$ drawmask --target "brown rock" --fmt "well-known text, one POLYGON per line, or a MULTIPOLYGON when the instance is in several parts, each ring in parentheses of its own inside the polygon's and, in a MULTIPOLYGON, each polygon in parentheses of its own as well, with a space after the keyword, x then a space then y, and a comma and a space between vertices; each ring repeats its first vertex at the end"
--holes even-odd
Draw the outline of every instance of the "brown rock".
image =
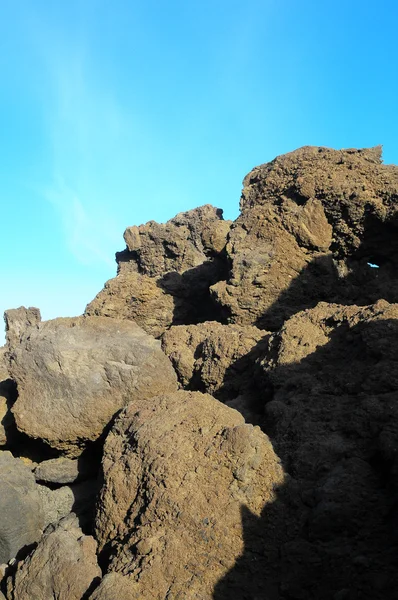
POLYGON ((87 443, 98 438, 118 410, 134 398, 144 401, 164 390, 174 391, 177 385, 176 376, 169 361, 162 352, 159 344, 134 323, 101 317, 79 317, 59 319, 42 323, 27 330, 18 345, 10 345, 12 378, 17 382, 19 396, 12 409, 18 429, 32 437, 41 439, 51 446, 73 456, 79 455, 87 443))
POLYGON ((8 367, 8 362, 6 358, 6 350, 7 350, 5 346, 1 347, 0 348, 0 384, 5 381, 9 378, 8 367))
POLYGON ((168 272, 173 271, 180 273, 198 266, 207 260, 209 256, 220 253, 225 245, 225 239, 231 223, 222 220, 222 210, 208 204, 193 210, 179 214, 165 224, 159 224, 153 221, 138 227, 130 227, 126 229, 124 236, 128 250, 134 255, 133 262, 136 262, 138 272, 154 277, 163 275, 168 272))
POLYGON ((209 294, 209 287, 221 279, 225 277, 225 266, 222 254, 231 222, 222 221, 222 210, 206 205, 197 209, 180 214, 163 225, 152 221, 139 227, 128 228, 125 233, 128 250, 117 254, 118 266, 118 276, 106 283, 105 287, 86 308, 86 315, 113 316, 136 321, 148 333, 158 338, 171 324, 197 323, 207 319, 214 307, 209 294))
POLYGON ((252 423, 258 421, 254 413, 262 412, 263 406, 257 406, 258 391, 253 376, 253 371, 256 359, 262 354, 263 340, 266 333, 254 327, 243 327, 236 325, 225 325, 215 322, 207 322, 196 325, 180 326, 173 326, 162 336, 162 348, 169 357, 177 373, 180 382, 184 389, 206 392, 229 404, 234 401, 234 406, 244 415, 245 419, 252 423))
POLYGON ((241 215, 232 227, 226 249, 231 265, 231 269, 227 280, 217 282, 210 290, 229 322, 275 330, 281 326, 284 320, 298 311, 315 306, 318 301, 358 304, 369 304, 382 297, 394 302, 398 299, 398 280, 397 276, 398 244, 396 210, 396 199, 398 192, 398 167, 380 165, 380 149, 335 151, 325 148, 305 147, 256 168, 245 178, 241 201, 241 215), (376 263, 380 269, 372 269, 367 263, 376 263))
POLYGON ((173 321, 174 315, 174 298, 163 289, 156 279, 135 272, 121 271, 117 277, 108 281, 103 289, 86 308, 86 314, 90 316, 103 316, 134 321, 149 334, 158 337, 167 329, 173 321))
POLYGON ((213 600, 224 600, 231 597, 269 597, 269 582, 275 579, 284 596, 291 598, 332 599, 345 589, 353 591, 363 590, 363 597, 372 599, 394 598, 398 581, 394 553, 390 552, 397 544, 395 507, 398 499, 396 480, 398 472, 398 403, 398 305, 380 301, 367 307, 347 306, 319 303, 315 308, 298 313, 285 322, 281 329, 265 339, 265 353, 260 365, 263 370, 262 386, 265 411, 263 426, 271 438, 276 452, 290 475, 272 506, 266 505, 256 524, 251 515, 243 516, 242 523, 246 540, 254 527, 262 532, 263 545, 273 538, 273 544, 253 562, 253 556, 247 547, 234 567, 219 583, 213 600), (383 573, 380 586, 377 576, 383 573))
POLYGON ((267 437, 256 427, 245 424, 241 415, 207 395, 198 393, 178 392, 153 399, 151 405, 137 407, 134 402, 129 404, 117 420, 105 443, 103 463, 104 483, 99 499, 96 521, 96 534, 100 550, 106 549, 110 570, 129 575, 129 585, 144 598, 164 599, 167 594, 171 597, 210 599, 214 586, 220 577, 232 566, 244 547, 241 526, 241 506, 245 506, 258 515, 265 503, 274 501, 276 487, 283 482, 283 472, 267 437))
POLYGON ((49 526, 37 547, 18 567, 13 579, 8 580, 8 599, 29 600, 35 599, 46 600, 52 600, 56 598, 60 600, 81 600, 90 589, 101 578, 101 572, 96 559, 96 542, 92 537, 83 535, 76 517, 72 516, 62 520, 56 528, 49 526))
POLYGON ((17 309, 9 309, 4 313, 4 317, 6 325, 6 337, 8 345, 13 345, 18 344, 20 340, 27 328, 35 327, 40 323, 41 319, 40 309, 31 307, 29 308, 21 307, 17 309))
POLYGON ((57 483, 61 484, 72 483, 76 481, 84 475, 84 470, 82 474, 81 466, 81 461, 64 457, 46 460, 41 462, 34 470, 34 474, 37 481, 48 483, 57 483))
POLYGON ((89 600, 116 600, 142 600, 145 596, 148 600, 154 596, 151 595, 141 596, 139 584, 133 581, 131 577, 123 575, 119 573, 113 572, 104 576, 99 586, 90 597, 89 600))

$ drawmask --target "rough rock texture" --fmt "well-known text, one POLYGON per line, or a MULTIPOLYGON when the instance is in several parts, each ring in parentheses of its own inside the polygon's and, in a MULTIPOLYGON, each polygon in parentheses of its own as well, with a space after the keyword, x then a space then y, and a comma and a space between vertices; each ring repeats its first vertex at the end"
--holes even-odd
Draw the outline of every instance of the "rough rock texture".
POLYGON ((44 528, 51 524, 56 524, 60 519, 65 517, 72 512, 78 517, 80 526, 87 532, 91 530, 94 514, 94 507, 99 488, 97 480, 88 480, 88 481, 72 485, 65 485, 57 489, 53 490, 43 485, 38 485, 38 489, 42 507, 44 522, 44 528))
MULTIPOLYGON (((162 226, 152 222, 125 230, 126 250, 117 254, 118 273, 86 308, 87 315, 98 315, 93 335, 85 332, 94 317, 41 324, 38 309, 18 309, 7 314, 7 348, 0 350, 0 397, 7 377, 6 415, 19 393, 14 409, 18 420, 29 423, 32 447, 25 453, 26 435, 0 437, 13 452, 33 459, 29 466, 46 486, 38 485, 45 522, 57 522, 64 513, 76 512, 84 532, 97 535, 102 576, 82 596, 99 600, 397 600, 398 521, 398 167, 380 164, 380 148, 340 150, 305 147, 255 168, 244 180, 240 217, 232 224, 222 221, 220 210, 208 205, 179 215, 162 226), (60 453, 78 455, 89 441, 96 439, 79 458, 79 477, 88 451, 91 480, 54 489, 76 476, 76 463, 59 460, 60 453), (93 528, 94 480, 103 449, 102 472, 93 528), (147 333, 159 338, 171 364, 156 343, 129 321, 136 321, 147 333), (132 389, 130 375, 138 378, 132 389)), ((0 579, 9 578, 12 600, 12 566, 0 565, 0 579)))
POLYGON ((235 325, 225 325, 215 322, 206 322, 197 325, 173 326, 162 336, 162 348, 169 357, 177 373, 181 385, 184 389, 205 392, 210 394, 240 411, 248 422, 257 423, 263 411, 263 401, 258 402, 258 388, 253 377, 253 371, 256 359, 262 354, 262 348, 265 343, 266 333, 254 327, 243 327, 235 325))
POLYGON ((6 351, 6 347, 2 346, 4 347, 0 347, 0 382, 2 382, 8 379, 9 378, 7 361, 5 355, 6 351))
POLYGON ((41 462, 34 470, 35 479, 40 482, 65 484, 68 483, 72 483, 82 477, 80 468, 79 467, 79 460, 75 459, 70 459, 62 456, 61 458, 51 459, 41 462))
POLYGON ((222 220, 222 210, 206 205, 176 216, 165 224, 158 224, 153 221, 139 227, 126 228, 125 239, 128 250, 117 254, 118 266, 118 277, 107 282, 106 286, 87 307, 86 314, 91 315, 116 316, 135 321, 147 332, 158 338, 171 324, 183 324, 200 322, 208 319, 214 308, 209 293, 209 287, 224 277, 226 268, 223 252, 231 222, 222 220))
POLYGON ((225 239, 229 229, 230 223, 222 220, 222 211, 210 205, 206 205, 178 215, 165 224, 159 224, 153 221, 139 227, 127 227, 124 236, 128 250, 136 256, 136 271, 151 276, 160 276, 171 271, 182 273, 187 270, 198 266, 205 262, 207 258, 221 252, 225 245, 225 239))
POLYGON ((262 530, 264 539, 268 537, 270 515, 274 520, 272 531, 276 536, 275 557, 264 557, 257 562, 257 570, 246 573, 251 561, 247 551, 216 591, 215 600, 239 596, 239 589, 254 594, 254 585, 261 583, 266 588, 265 574, 272 573, 282 598, 316 599, 365 598, 372 600, 395 597, 398 584, 396 561, 398 538, 396 523, 398 460, 398 305, 380 301, 368 307, 344 306, 320 303, 315 308, 294 315, 280 330, 267 339, 268 346, 262 361, 265 409, 264 428, 270 435, 276 450, 291 477, 280 491, 272 509, 265 507, 259 520, 248 514, 243 521, 244 530, 256 526, 262 530))
POLYGON ((275 330, 292 314, 323 300, 364 305, 383 297, 390 301, 398 301, 397 263, 398 259, 398 224, 396 202, 398 194, 398 167, 380 165, 380 149, 335 151, 325 148, 305 147, 255 168, 245 179, 241 202, 241 214, 232 227, 226 248, 231 267, 227 281, 221 281, 212 286, 212 293, 228 322, 256 325, 261 328, 275 330), (371 269, 368 262, 377 264, 380 269, 371 269))
POLYGON ((41 503, 36 482, 29 468, 21 460, 14 458, 9 451, 1 451, 0 457, 0 564, 8 562, 11 558, 15 557, 21 549, 37 541, 40 537, 44 523, 41 503))
POLYGON ((85 596, 101 577, 101 572, 96 559, 96 542, 92 537, 83 535, 76 517, 71 516, 61 521, 56 528, 49 527, 36 548, 25 561, 19 564, 16 572, 13 578, 8 580, 7 600, 55 600, 81 600, 85 596))
MULTIPOLYGON (((226 407, 210 396, 195 392, 180 392, 161 396, 139 409, 132 403, 121 413, 106 441, 103 461, 104 483, 99 499, 96 521, 96 535, 101 550, 108 563, 107 571, 128 574, 132 596, 159 599, 169 598, 210 599, 215 584, 234 562, 244 548, 241 525, 241 506, 259 515, 264 504, 274 501, 276 488, 284 481, 282 469, 268 439, 258 428, 246 424, 239 413, 226 407)), ((248 546, 254 549, 259 538, 253 531, 248 546)))
POLYGON ((20 307, 17 309, 10 309, 5 312, 4 316, 6 327, 6 334, 7 344, 12 346, 19 344, 27 328, 28 329, 33 328, 38 326, 41 321, 40 309, 32 307, 28 308, 20 307))
POLYGON ((115 600, 116 597, 119 600, 139 600, 143 598, 142 594, 140 592, 139 584, 133 582, 130 577, 121 574, 116 572, 112 572, 104 576, 101 582, 89 599, 90 600, 115 600))
POLYGON ((145 400, 163 391, 172 391, 176 389, 176 377, 169 361, 160 348, 159 344, 134 323, 100 317, 79 317, 58 319, 41 323, 26 330, 16 345, 10 344, 10 371, 18 386, 18 398, 12 409, 18 429, 34 438, 41 438, 49 445, 73 456, 79 455, 87 442, 98 438, 117 411, 134 398, 145 400))

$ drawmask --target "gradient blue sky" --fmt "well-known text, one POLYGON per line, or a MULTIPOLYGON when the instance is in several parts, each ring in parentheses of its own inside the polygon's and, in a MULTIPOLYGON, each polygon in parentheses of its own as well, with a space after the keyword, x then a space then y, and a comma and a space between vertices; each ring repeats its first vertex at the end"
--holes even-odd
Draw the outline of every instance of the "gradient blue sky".
POLYGON ((0 2, 0 178, 1 200, 0 271, 0 310, 21 305, 38 305, 44 318, 80 314, 106 281, 115 274, 114 252, 124 248, 124 227, 153 219, 163 222, 176 214, 207 202, 224 209, 225 218, 236 218, 242 178, 252 167, 303 145, 362 147, 384 144, 384 162, 398 162, 397 80, 398 48, 396 42, 398 6, 394 1, 222 0, 181 1, 91 0, 4 0, 0 2))

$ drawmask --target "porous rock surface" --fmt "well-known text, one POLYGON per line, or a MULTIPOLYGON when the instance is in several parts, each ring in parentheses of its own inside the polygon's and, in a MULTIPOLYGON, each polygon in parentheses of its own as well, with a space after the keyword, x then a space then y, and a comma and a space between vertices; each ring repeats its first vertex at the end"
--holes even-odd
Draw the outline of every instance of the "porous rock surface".
MULTIPOLYGON (((126 250, 117 253, 118 273, 86 308, 86 318, 41 323, 39 310, 19 308, 6 315, 7 347, 0 351, 0 377, 8 377, 7 416, 18 394, 13 410, 20 430, 22 420, 36 422, 28 432, 31 443, 23 476, 39 489, 44 522, 56 532, 62 516, 75 511, 84 532, 94 534, 103 578, 95 577, 81 595, 92 600, 139 600, 396 600, 398 586, 397 565, 398 349, 398 167, 381 163, 381 148, 337 150, 307 146, 254 169, 244 180, 240 215, 234 223, 223 221, 221 210, 208 205, 181 214, 162 225, 152 222, 125 230, 126 250), (63 463, 59 455, 79 456, 78 472, 83 477, 83 459, 89 451, 88 481, 67 484, 76 474, 76 462, 63 463), (148 394, 132 389, 126 371, 149 377, 148 394), (97 484, 96 469, 102 453, 102 472, 97 484), (18 420, 19 409, 25 402, 29 409, 18 420), (134 346, 138 362, 126 358, 134 346), (157 356, 145 362, 146 352, 157 356)), ((19 564, 14 578, 12 565, 0 568, 0 587, 14 600, 20 597, 13 587, 22 568, 19 564)), ((7 447, 20 456, 28 438, 22 433, 12 439, 5 430, 7 447)), ((22 504, 15 507, 16 521, 25 509, 22 504)), ((47 576, 42 589, 52 589, 47 576)))
POLYGON ((169 598, 210 598, 215 584, 232 566, 244 548, 241 524, 241 506, 247 506, 254 514, 259 514, 264 505, 274 500, 276 489, 284 480, 283 471, 268 439, 258 428, 246 424, 239 413, 224 406, 209 395, 181 391, 152 399, 151 403, 138 409, 133 402, 123 411, 107 438, 104 449, 103 468, 104 483, 99 497, 95 530, 100 550, 106 553, 109 562, 108 571, 128 574, 132 596, 160 599, 169 598))
MULTIPOLYGON (((259 362, 262 368, 265 412, 263 427, 270 435, 276 451, 291 477, 280 494, 274 508, 280 515, 279 546, 282 556, 275 564, 280 570, 280 582, 287 598, 326 598, 355 597, 378 598, 391 594, 398 584, 394 557, 398 542, 395 524, 395 508, 398 497, 396 482, 398 463, 398 405, 396 401, 398 390, 398 305, 380 301, 373 305, 362 307, 319 303, 315 308, 298 313, 289 319, 279 331, 267 338, 264 356, 259 362), (317 576, 311 575, 311 566, 317 563, 317 576)), ((266 507, 258 524, 266 537, 268 530, 266 507)), ((225 583, 225 590, 232 590, 230 581, 225 583)), ((251 587, 246 576, 246 589, 251 587)))
POLYGON ((398 167, 381 164, 381 148, 336 151, 327 148, 305 147, 255 168, 245 179, 241 200, 241 214, 232 226, 226 249, 231 267, 228 277, 211 287, 213 296, 230 322, 241 324, 254 324, 261 328, 278 329, 285 319, 299 310, 313 306, 319 301, 331 301, 363 305, 377 301, 381 296, 390 301, 398 301, 397 259, 398 253, 396 202, 398 191, 398 167), (377 272, 369 266, 368 262, 379 264, 377 272))
POLYGON ((107 282, 103 291, 87 306, 86 314, 91 315, 116 316, 135 321, 147 332, 158 338, 171 324, 193 323, 206 320, 214 309, 209 293, 209 287, 225 275, 223 252, 231 222, 222 220, 222 210, 209 205, 205 205, 196 209, 180 214, 164 224, 158 224, 153 221, 139 227, 128 227, 124 235, 127 246, 126 252, 117 253, 118 267, 118 277, 107 282))
POLYGON ((8 582, 7 600, 55 600, 80 600, 85 596, 101 577, 101 571, 97 563, 96 550, 96 543, 93 537, 84 535, 79 527, 77 517, 69 516, 58 523, 57 527, 49 527, 35 549, 23 562, 19 563, 15 574, 8 582))
POLYGON ((90 440, 94 441, 100 436, 116 412, 135 397, 144 400, 162 391, 172 391, 176 389, 176 377, 169 361, 162 352, 158 343, 134 323, 102 317, 78 317, 57 319, 40 323, 33 327, 29 327, 20 335, 19 344, 9 339, 10 372, 18 387, 18 398, 12 409, 18 429, 33 438, 43 439, 48 445, 72 456, 78 456, 90 440))

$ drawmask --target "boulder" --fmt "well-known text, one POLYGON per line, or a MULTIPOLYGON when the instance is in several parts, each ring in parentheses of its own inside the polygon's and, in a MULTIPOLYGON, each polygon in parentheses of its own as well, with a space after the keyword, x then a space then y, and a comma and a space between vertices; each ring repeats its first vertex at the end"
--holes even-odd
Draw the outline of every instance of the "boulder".
POLYGON ((7 348, 3 346, 0 350, 0 446, 7 446, 15 431, 13 419, 9 409, 16 396, 15 385, 13 381, 9 377, 7 354, 6 355, 7 348))
MULTIPOLYGON (((88 600, 115 600, 116 597, 119 600, 140 600, 144 598, 141 594, 139 585, 133 581, 131 577, 123 575, 120 573, 113 572, 104 576, 99 586, 98 586, 88 600)), ((144 597, 149 600, 154 596, 148 595, 144 597)))
POLYGON ((13 577, 7 580, 7 595, 9 599, 28 600, 36 599, 45 600, 80 600, 85 597, 101 578, 101 572, 96 559, 96 543, 93 537, 84 535, 79 527, 77 517, 71 516, 61 521, 56 527, 49 527, 35 549, 23 562, 19 563, 16 571, 13 577))
POLYGON ((41 321, 40 309, 32 307, 27 308, 23 307, 19 307, 18 309, 10 309, 5 312, 4 316, 6 327, 6 339, 8 345, 18 345, 27 328, 36 328, 41 321))
POLYGON ((163 391, 174 391, 177 386, 176 376, 168 359, 161 350, 159 343, 149 336, 135 323, 102 317, 57 318, 28 328, 22 335, 18 344, 10 344, 10 371, 18 386, 18 398, 12 409, 18 429, 31 437, 43 440, 50 446, 63 452, 71 457, 78 456, 89 442, 98 439, 114 416, 122 407, 135 398, 143 402, 163 391))
POLYGON ((158 337, 171 325, 195 323, 207 320, 215 309, 209 293, 209 287, 227 275, 223 252, 231 222, 222 220, 222 210, 206 205, 176 216, 165 224, 158 224, 152 221, 144 225, 127 228, 124 236, 127 244, 127 251, 117 253, 118 273, 117 277, 107 282, 104 288, 86 308, 86 315, 113 316, 136 321, 147 333, 158 337))
POLYGON ((340 151, 315 147, 305 147, 253 169, 245 178, 241 201, 241 214, 231 228, 226 249, 231 269, 225 280, 212 285, 211 291, 225 318, 230 322, 243 325, 254 324, 262 329, 277 330, 288 317, 301 310, 315 306, 320 301, 355 304, 373 303, 382 297, 392 302, 398 301, 397 263, 398 259, 398 222, 396 216, 396 199, 398 192, 398 167, 390 165, 382 165, 380 160, 381 148, 340 151), (376 264, 378 268, 372 268, 369 264, 376 264))
POLYGON ((205 205, 198 208, 179 214, 165 224, 161 224, 151 221, 144 225, 129 227, 125 230, 124 237, 128 251, 132 254, 131 259, 136 265, 137 272, 154 277, 170 272, 182 273, 187 270, 199 266, 209 258, 221 252, 225 245, 225 240, 231 223, 222 219, 223 211, 210 205, 205 205))
POLYGON ((262 355, 263 339, 267 333, 253 326, 223 325, 215 321, 185 326, 172 326, 162 337, 162 348, 171 361, 177 373, 180 383, 184 389, 205 392, 210 394, 228 404, 234 403, 234 407, 242 413, 247 421, 252 422, 258 421, 257 413, 263 413, 263 406, 258 401, 258 392, 253 375, 256 359, 262 355))
POLYGON ((97 480, 87 480, 87 481, 69 486, 65 485, 57 489, 53 490, 43 485, 38 485, 38 489, 42 506, 44 522, 44 528, 51 524, 55 524, 61 519, 73 512, 78 517, 80 526, 84 528, 85 531, 91 529, 94 513, 94 506, 99 489, 97 480))
POLYGON ((0 499, 0 563, 5 563, 16 556, 20 550, 38 541, 41 535, 44 522, 42 507, 37 485, 30 469, 19 459, 14 458, 10 452, 3 450, 0 454, 0 486, 1 490, 0 499))
POLYGON ((98 500, 95 530, 100 552, 104 552, 108 561, 108 573, 117 572, 129 576, 122 584, 131 587, 131 597, 162 599, 171 597, 211 599, 215 583, 231 567, 244 548, 241 525, 241 509, 243 505, 255 514, 260 514, 264 504, 274 501, 277 487, 284 482, 283 471, 268 439, 258 428, 246 424, 240 414, 205 394, 183 391, 159 396, 148 405, 131 403, 122 411, 106 440, 103 461, 103 486, 98 500))
POLYGON ((4 346, 0 348, 0 384, 5 381, 9 378, 8 367, 8 362, 6 358, 6 352, 7 348, 4 346))
MULTIPOLYGON (((264 598, 269 571, 277 580, 286 598, 338 598, 341 590, 353 590, 358 596, 371 599, 394 598, 398 582, 394 555, 390 550, 398 545, 395 508, 398 498, 397 482, 398 468, 398 342, 398 305, 382 301, 363 307, 320 303, 314 308, 298 313, 285 322, 280 330, 265 338, 262 358, 258 362, 264 409, 263 429, 267 432, 289 476, 272 509, 266 506, 257 524, 265 540, 273 534, 273 554, 259 556, 255 567, 251 567, 252 555, 246 550, 230 573, 219 584, 214 600, 237 597, 243 588, 250 597, 255 597, 255 584, 261 588, 264 598)), ((251 517, 246 517, 242 522, 245 533, 253 527, 251 517)))
POLYGON ((42 461, 34 470, 34 474, 37 481, 47 483, 66 484, 76 482, 79 478, 83 478, 86 473, 87 475, 88 465, 84 466, 83 473, 81 466, 81 461, 74 459, 70 459, 66 457, 61 457, 42 461))
POLYGON ((103 289, 86 308, 85 314, 89 316, 103 316, 134 321, 149 334, 158 337, 170 326, 174 318, 174 297, 170 294, 159 284, 157 279, 134 272, 122 271, 117 277, 108 281, 103 289))

